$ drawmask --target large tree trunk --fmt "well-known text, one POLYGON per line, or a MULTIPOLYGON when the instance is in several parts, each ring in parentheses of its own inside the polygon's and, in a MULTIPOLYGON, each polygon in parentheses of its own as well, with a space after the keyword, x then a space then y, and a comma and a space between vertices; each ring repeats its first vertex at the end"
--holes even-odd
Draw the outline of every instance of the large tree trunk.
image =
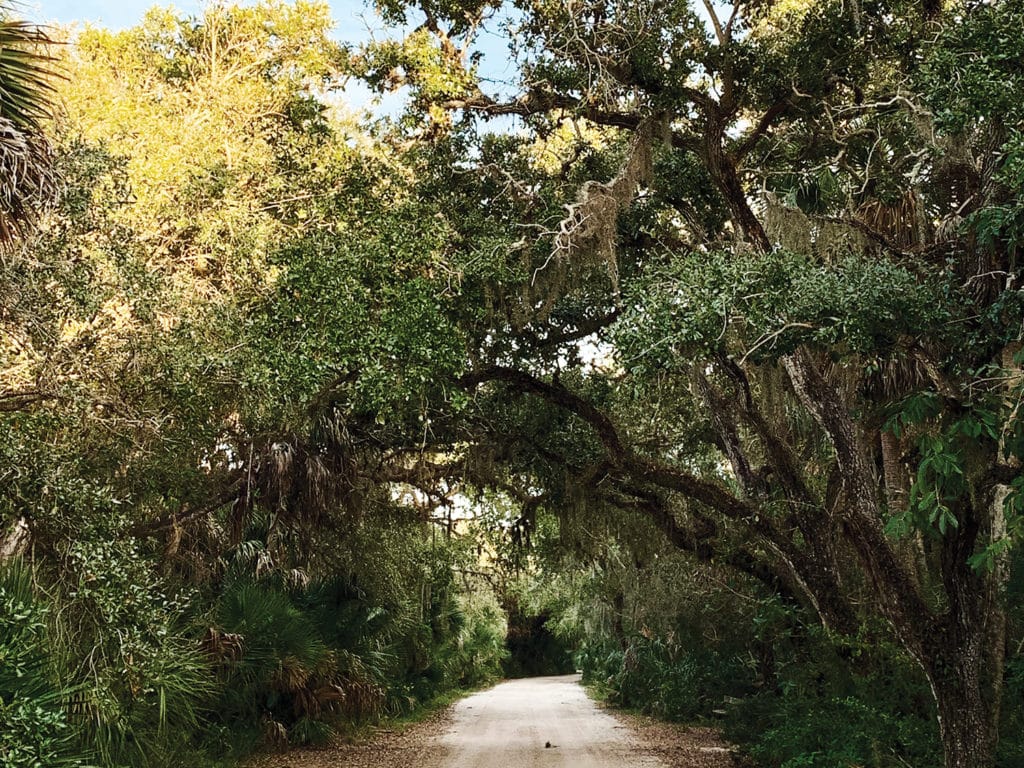
MULTIPOLYGON (((882 430, 879 439, 882 459, 883 477, 887 504, 890 514, 902 513, 906 510, 910 492, 910 476, 900 457, 901 451, 900 441, 893 433, 882 430)), ((919 531, 914 531, 904 539, 901 545, 901 553, 908 565, 912 567, 919 585, 928 584, 928 568, 923 534, 919 531)))
POLYGON ((983 704, 973 691, 961 691, 954 685, 935 693, 940 702, 939 720, 945 768, 989 768, 993 765, 995 744, 990 734, 990 725, 983 704))
POLYGON ((937 706, 945 768, 991 768, 994 764, 998 733, 998 706, 992 690, 1000 688, 992 676, 1002 677, 1001 660, 997 664, 998 670, 986 669, 985 660, 992 658, 982 647, 985 631, 980 627, 976 632, 981 635, 961 649, 944 651, 936 649, 929 661, 927 672, 937 706))
POLYGON ((883 430, 880 434, 880 444, 887 504, 891 512, 901 512, 905 510, 909 496, 909 476, 900 459, 900 447, 898 438, 891 433, 883 430))
POLYGON ((975 510, 964 509, 960 527, 944 538, 943 587, 950 605, 945 616, 937 617, 922 598, 912 578, 883 532, 876 494, 880 490, 864 445, 837 390, 825 380, 806 351, 797 353, 784 361, 795 392, 832 440, 839 469, 843 472, 845 497, 843 533, 859 558, 875 594, 881 613, 890 621, 902 646, 921 664, 929 680, 937 707, 946 768, 992 768, 998 735, 999 704, 1003 674, 1005 623, 999 592, 1006 573, 999 563, 990 573, 977 572, 967 563, 978 542, 983 546, 999 539, 1006 530, 1002 519, 1006 494, 999 486, 992 489, 990 497, 975 510))
POLYGON ((1006 645, 1006 616, 1002 595, 1009 575, 1004 555, 997 556, 991 567, 975 570, 969 566, 964 555, 953 555, 964 546, 970 550, 1000 541, 1006 535, 1005 503, 1009 488, 996 482, 981 497, 979 505, 965 515, 960 529, 943 541, 946 551, 944 581, 949 607, 948 613, 923 639, 918 657, 928 677, 937 707, 946 768, 991 768, 994 764, 1000 716, 1006 645), (976 525, 977 539, 969 530, 976 525))

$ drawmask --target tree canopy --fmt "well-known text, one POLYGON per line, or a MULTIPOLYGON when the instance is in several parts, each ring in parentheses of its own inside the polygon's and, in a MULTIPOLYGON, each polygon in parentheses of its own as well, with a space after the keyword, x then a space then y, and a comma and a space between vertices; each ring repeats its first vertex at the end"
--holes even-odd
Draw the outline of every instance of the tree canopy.
MULTIPOLYGON (((1024 524, 1021 234, 1024 227, 1024 82, 1014 35, 1024 22, 1019 2, 707 2, 383 2, 381 16, 412 31, 359 46, 336 42, 324 3, 213 4, 194 19, 156 8, 126 32, 87 28, 65 46, 15 57, 0 83, 21 82, 27 101, 2 97, 0 117, 45 149, 46 163, 19 188, 0 268, 0 517, 6 529, 0 552, 30 559, 38 587, 12 565, 3 589, 44 617, 17 627, 23 638, 70 632, 62 672, 39 656, 41 697, 54 680, 98 687, 81 709, 55 707, 43 735, 80 710, 94 713, 82 742, 106 764, 156 765, 175 750, 162 726, 148 743, 145 723, 163 718, 165 690, 181 691, 181 738, 190 739, 209 710, 218 727, 264 729, 264 738, 312 739, 332 711, 356 719, 402 709, 450 685, 475 683, 498 671, 507 614, 509 646, 547 621, 544 641, 574 643, 585 671, 612 682, 617 696, 678 718, 710 714, 738 694, 798 722, 813 685, 787 700, 782 676, 830 658, 819 679, 837 690, 822 711, 864 726, 843 733, 854 751, 872 728, 924 735, 888 736, 883 753, 773 750, 765 735, 750 750, 771 765, 934 764, 981 768, 1014 758, 1023 688, 1018 546, 1024 524), (349 78, 406 95, 403 114, 363 121, 340 103, 349 78), (496 31, 506 39, 515 81, 498 88, 482 75, 480 40, 496 31), (918 693, 889 709, 876 689, 887 669, 918 693), (160 677, 177 657, 188 675, 216 669, 216 690, 160 677), (124 614, 111 597, 129 583, 137 590, 124 614), (60 118, 49 122, 48 88, 59 94, 60 118), (40 198, 48 179, 61 179, 49 208, 40 198), (268 615, 291 629, 273 640, 268 615), (737 620, 700 617, 709 605, 737 620), (91 642, 104 663, 83 662, 91 642), (104 626, 132 627, 120 641, 104 626)), ((0 678, 1 705, 20 688, 0 678)), ((72 749, 54 736, 52 755, 72 749)))

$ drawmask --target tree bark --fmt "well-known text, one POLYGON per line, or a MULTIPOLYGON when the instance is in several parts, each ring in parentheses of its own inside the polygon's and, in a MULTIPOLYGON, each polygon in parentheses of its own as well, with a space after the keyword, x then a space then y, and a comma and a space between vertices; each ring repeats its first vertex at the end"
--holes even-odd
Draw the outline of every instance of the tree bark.
POLYGON ((3 534, 0 538, 0 563, 23 554, 27 550, 30 534, 28 523, 25 517, 19 517, 6 525, 3 534))
POLYGON ((618 643, 621 650, 625 652, 629 645, 624 625, 625 603, 625 597, 621 588, 617 588, 613 597, 612 624, 612 632, 618 643))
POLYGON ((906 507, 909 496, 909 477, 900 460, 900 449, 899 440, 893 433, 882 430, 880 434, 880 445, 887 502, 890 512, 902 512, 906 507))
POLYGON ((1005 616, 1000 600, 1001 571, 998 565, 990 572, 978 572, 967 563, 981 536, 985 545, 1002 536, 1000 524, 1005 497, 995 485, 978 509, 963 508, 959 527, 943 539, 943 585, 950 607, 941 617, 930 610, 882 531, 877 496, 880 490, 865 448, 836 388, 826 381, 807 352, 799 352, 784 361, 797 394, 834 444, 837 465, 844 475, 843 533, 862 563, 883 615, 889 620, 905 650, 919 662, 929 680, 937 708, 946 768, 992 768, 998 736, 999 700, 1003 675, 1005 616))
POLYGON ((878 602, 881 613, 893 626, 901 642, 915 657, 920 658, 923 639, 934 616, 921 596, 914 580, 885 535, 879 507, 879 486, 873 463, 868 457, 868 451, 836 387, 824 379, 811 356, 805 351, 799 351, 783 361, 797 396, 818 423, 834 447, 836 464, 842 476, 842 497, 837 522, 841 524, 843 535, 857 554, 878 602))
POLYGON ((703 158, 713 180, 725 201, 730 213, 730 217, 737 234, 742 236, 758 253, 768 253, 771 249, 771 243, 760 221, 749 205, 734 159, 725 151, 722 142, 727 126, 725 117, 715 111, 706 112, 707 124, 703 150, 703 158))
POLYGON ((971 642, 961 649, 951 650, 936 650, 926 670, 937 706, 945 768, 990 768, 994 763, 997 729, 992 703, 985 694, 981 666, 985 655, 977 643, 971 642))
MULTIPOLYGON (((891 515, 906 512, 910 494, 911 480, 908 472, 901 460, 901 446, 900 439, 890 432, 883 430, 879 434, 879 443, 882 461, 883 479, 888 509, 891 515)), ((909 567, 911 567, 919 585, 927 583, 928 571, 924 542, 921 532, 916 530, 904 537, 900 544, 900 550, 909 567)))

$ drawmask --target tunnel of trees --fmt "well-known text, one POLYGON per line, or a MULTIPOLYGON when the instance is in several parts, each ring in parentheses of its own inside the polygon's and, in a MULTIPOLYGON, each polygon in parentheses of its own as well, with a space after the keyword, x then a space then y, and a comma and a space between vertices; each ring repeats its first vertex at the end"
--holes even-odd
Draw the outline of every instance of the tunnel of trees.
POLYGON ((1024 372, 1024 72, 1020 50, 1024 5, 1018 0, 745 0, 732 4, 627 0, 380 0, 377 9, 388 31, 359 46, 337 41, 327 4, 265 1, 212 4, 195 18, 156 8, 128 31, 37 29, 0 12, 0 766, 224 766, 260 747, 311 743, 507 675, 579 668, 601 696, 673 720, 714 719, 754 766, 1024 767, 1024 372), (401 108, 373 113, 345 106, 351 84, 400 98, 401 108), (488 75, 496 57, 508 58, 504 83, 488 75))

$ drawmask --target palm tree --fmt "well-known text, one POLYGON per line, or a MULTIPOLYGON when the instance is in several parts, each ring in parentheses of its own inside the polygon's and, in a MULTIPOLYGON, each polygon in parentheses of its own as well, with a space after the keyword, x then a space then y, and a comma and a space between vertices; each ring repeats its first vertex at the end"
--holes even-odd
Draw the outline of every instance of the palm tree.
POLYGON ((43 130, 44 123, 53 115, 52 57, 49 53, 50 38, 39 28, 23 21, 4 18, 5 2, 0 0, 0 249, 8 249, 34 219, 38 207, 54 192, 56 185, 51 148, 43 130))

